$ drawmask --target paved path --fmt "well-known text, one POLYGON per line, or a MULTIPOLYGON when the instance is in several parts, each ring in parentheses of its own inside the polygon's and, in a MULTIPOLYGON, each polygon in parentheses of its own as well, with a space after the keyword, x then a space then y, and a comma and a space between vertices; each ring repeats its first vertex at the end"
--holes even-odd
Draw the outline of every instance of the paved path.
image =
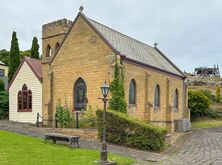
POLYGON ((167 161, 163 161, 162 163, 164 164, 181 165, 222 165, 222 127, 214 127, 216 128, 206 129, 199 129, 194 131, 188 136, 186 138, 179 142, 180 147, 175 151, 173 151, 173 149, 169 150, 168 159, 167 161))
MULTIPOLYGON (((115 153, 133 158, 138 162, 134 165, 140 165, 142 164, 147 165, 151 164, 170 165, 222 165, 222 127, 218 127, 216 128, 195 130, 191 132, 187 135, 177 141, 175 145, 163 153, 158 153, 146 152, 119 146, 113 145, 108 145, 108 150, 113 153, 115 153)), ((49 132, 51 130, 42 128, 37 128, 28 124, 24 124, 6 121, 7 120, 0 120, 0 129, 23 134, 35 137, 43 138, 45 132, 49 132)), ((93 140, 81 139, 80 142, 80 146, 85 148, 96 149, 100 149, 101 144, 97 141, 93 140)))

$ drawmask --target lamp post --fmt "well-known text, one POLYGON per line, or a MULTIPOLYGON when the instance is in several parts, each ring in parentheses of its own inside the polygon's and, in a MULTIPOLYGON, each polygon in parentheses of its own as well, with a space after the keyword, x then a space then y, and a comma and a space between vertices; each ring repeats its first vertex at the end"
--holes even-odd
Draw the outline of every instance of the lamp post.
POLYGON ((100 159, 99 163, 103 165, 114 165, 117 163, 115 162, 108 161, 107 147, 106 140, 106 118, 105 120, 106 116, 106 104, 108 100, 107 97, 109 91, 109 87, 106 83, 106 80, 105 80, 101 87, 101 91, 103 96, 102 100, 104 103, 103 121, 103 125, 102 140, 102 144, 100 154, 100 159))

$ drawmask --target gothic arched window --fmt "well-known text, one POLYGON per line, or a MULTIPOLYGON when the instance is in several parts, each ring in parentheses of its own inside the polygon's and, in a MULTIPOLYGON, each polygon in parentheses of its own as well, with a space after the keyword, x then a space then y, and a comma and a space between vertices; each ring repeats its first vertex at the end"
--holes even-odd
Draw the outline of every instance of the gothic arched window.
POLYGON ((61 45, 57 42, 55 46, 55 52, 57 52, 57 51, 60 46, 61 45))
POLYGON ((21 112, 31 112, 32 110, 32 93, 30 89, 29 91, 26 84, 24 84, 21 91, 18 92, 18 111, 21 112))
POLYGON ((86 96, 86 86, 85 81, 81 78, 80 78, 76 80, 74 87, 74 106, 75 110, 81 110, 86 108, 87 99, 86 96))
POLYGON ((136 104, 136 84, 134 79, 133 78, 130 82, 129 93, 129 104, 136 104))
POLYGON ((21 111, 22 109, 22 92, 20 90, 18 93, 18 111, 21 111))
POLYGON ((179 94, 177 89, 176 88, 174 95, 174 111, 178 111, 178 106, 179 102, 178 104, 179 98, 179 94))
POLYGON ((49 45, 47 45, 46 50, 46 57, 51 57, 52 53, 51 46, 49 45))
POLYGON ((154 109, 158 109, 160 106, 160 86, 158 85, 156 85, 155 90, 154 103, 154 109))
POLYGON ((31 90, 28 90, 28 109, 32 109, 32 94, 31 90))

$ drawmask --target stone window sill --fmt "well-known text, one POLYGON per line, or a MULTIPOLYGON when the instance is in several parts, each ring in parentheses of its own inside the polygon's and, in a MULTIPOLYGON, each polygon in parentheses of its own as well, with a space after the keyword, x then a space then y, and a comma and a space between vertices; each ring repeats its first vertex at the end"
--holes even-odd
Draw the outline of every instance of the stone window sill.
POLYGON ((154 112, 161 110, 160 109, 160 107, 154 107, 154 112))

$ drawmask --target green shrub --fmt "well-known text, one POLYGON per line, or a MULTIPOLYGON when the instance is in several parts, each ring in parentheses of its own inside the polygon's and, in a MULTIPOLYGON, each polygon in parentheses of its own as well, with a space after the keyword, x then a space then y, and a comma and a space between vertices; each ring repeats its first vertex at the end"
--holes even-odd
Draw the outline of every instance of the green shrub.
POLYGON ((208 117, 209 117, 217 119, 221 118, 221 115, 216 111, 211 109, 207 109, 204 115, 208 117))
MULTIPOLYGON (((79 111, 79 128, 92 128, 96 127, 96 117, 93 113, 92 108, 90 105, 89 108, 85 111, 79 111)), ((74 113, 74 122, 76 119, 76 113, 74 113)))
MULTIPOLYGON (((158 127, 144 121, 137 120, 130 117, 126 114, 121 113, 112 111, 107 111, 106 116, 106 128, 107 142, 109 142, 115 144, 123 145, 135 148, 146 150, 155 151, 159 151, 164 147, 165 141, 165 136, 167 132, 167 130, 158 127)), ((103 111, 99 110, 96 113, 97 115, 98 138, 102 139, 102 126, 103 111)))
POLYGON ((114 79, 110 84, 110 90, 112 97, 109 102, 109 104, 110 108, 116 111, 122 112, 125 113, 127 112, 127 105, 125 99, 125 95, 123 77, 123 72, 121 75, 120 72, 119 65, 117 61, 116 60, 114 74, 114 79))
POLYGON ((5 89, 4 83, 3 80, 0 79, 0 91, 4 91, 5 89))
POLYGON ((214 96, 210 90, 205 89, 203 90, 203 89, 199 91, 202 92, 205 96, 211 100, 212 103, 214 99, 214 96))
POLYGON ((61 104, 59 103, 56 108, 56 117, 57 123, 59 127, 66 128, 72 121, 72 116, 69 108, 67 107, 69 106, 61 106, 61 104))
POLYGON ((6 118, 8 116, 9 108, 9 96, 8 91, 0 91, 0 119, 6 118))
POLYGON ((203 116, 206 112, 207 109, 209 109, 211 102, 209 98, 204 95, 201 91, 189 90, 188 93, 188 107, 190 108, 191 112, 191 117, 203 116))
POLYGON ((220 95, 220 87, 219 84, 216 88, 216 96, 215 100, 218 104, 219 103, 221 98, 220 95))

